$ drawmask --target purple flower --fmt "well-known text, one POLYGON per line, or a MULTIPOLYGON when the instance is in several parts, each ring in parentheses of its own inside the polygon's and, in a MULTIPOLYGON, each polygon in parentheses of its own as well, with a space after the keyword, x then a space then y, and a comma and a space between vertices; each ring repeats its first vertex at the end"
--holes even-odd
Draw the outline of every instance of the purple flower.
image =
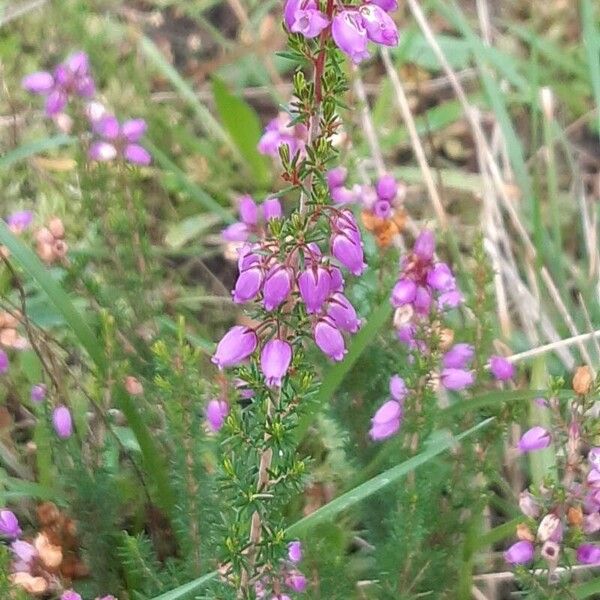
POLYGON ((384 10, 390 12, 397 9, 398 5, 396 0, 366 0, 378 6, 384 10))
POLYGON ((238 199, 238 209, 241 221, 248 225, 253 226, 258 223, 258 208, 252 197, 248 195, 244 195, 238 199))
POLYGON ((30 395, 31 401, 37 404, 43 402, 46 397, 47 389, 44 384, 37 384, 31 387, 30 395))
POLYGON ((282 217, 282 209, 281 204, 278 198, 268 198, 262 203, 263 215, 265 221, 269 221, 272 219, 278 219, 282 217))
POLYGON ((17 518, 13 512, 4 508, 3 510, 0 510, 0 535, 11 538, 16 538, 20 536, 22 532, 17 518))
POLYGON ((453 288, 452 290, 442 293, 438 299, 438 305, 440 310, 444 310, 447 308, 455 308, 463 301, 463 297, 459 290, 453 288))
POLYGON ((413 302, 413 306, 416 312, 423 315, 427 315, 430 311, 433 299, 431 293, 427 288, 422 286, 417 286, 415 297, 413 302))
POLYGON ((341 292, 344 290, 344 280, 340 269, 336 266, 330 265, 328 271, 330 275, 330 293, 341 292))
POLYGON ((292 30, 291 29, 296 17, 295 17, 297 10, 316 9, 317 7, 315 0, 287 0, 284 7, 284 21, 288 30, 292 30))
POLYGON ((360 14, 355 10, 342 10, 333 17, 332 26, 332 37, 338 48, 350 57, 352 61, 357 64, 370 56, 367 50, 368 39, 367 32, 360 14))
POLYGON ((447 264, 443 263, 436 263, 428 273, 427 278, 427 283, 434 289, 438 291, 448 291, 455 288, 455 281, 451 270, 447 264))
POLYGON ((471 361, 474 355, 474 348, 472 345, 465 343, 460 343, 454 345, 449 351, 444 354, 442 362, 444 367, 449 368, 464 369, 471 361))
POLYGON ((280 339, 275 338, 268 341, 262 350, 260 360, 261 368, 266 380, 267 386, 272 387, 281 387, 282 381, 288 370, 292 359, 292 348, 288 342, 280 339))
POLYGON ((355 333, 359 329, 361 322, 357 317, 356 311, 348 299, 341 293, 334 293, 329 300, 328 315, 339 329, 353 333, 355 333))
POLYGON ((373 212, 375 216, 381 219, 389 219, 393 213, 392 206, 388 200, 380 200, 382 199, 376 201, 373 207, 373 212))
POLYGON ((22 563, 29 565, 34 559, 37 555, 37 551, 35 547, 31 544, 27 542, 21 540, 17 540, 11 543, 11 550, 17 559, 22 563))
POLYGON ((399 402, 393 400, 389 400, 382 405, 376 412, 371 421, 372 425, 369 434, 373 441, 379 441, 392 436, 399 430, 403 414, 402 407, 399 402))
POLYGON ((594 512, 591 514, 584 516, 582 528, 584 533, 588 534, 592 534, 600 531, 600 512, 594 512))
POLYGON ((243 242, 248 240, 250 232, 248 227, 245 223, 241 222, 236 222, 226 227, 221 233, 223 239, 228 242, 243 242))
POLYGON ((85 98, 91 98, 95 92, 95 85, 89 71, 89 60, 87 54, 78 52, 69 57, 55 68, 52 74, 45 72, 36 72, 25 77, 22 81, 23 88, 32 93, 46 96, 45 111, 47 116, 52 117, 63 111, 70 97, 75 95, 85 98))
POLYGON ((82 600, 82 599, 81 595, 76 592, 72 590, 66 590, 61 596, 61 600, 82 600))
POLYGON ((380 7, 375 4, 364 4, 359 10, 363 24, 367 32, 368 39, 375 43, 390 46, 396 46, 398 43, 398 30, 396 25, 392 18, 380 7))
POLYGON ((321 319, 317 323, 314 329, 314 337, 316 345, 330 358, 336 361, 341 361, 346 353, 344 338, 338 328, 328 320, 321 319))
POLYGON ((550 445, 551 439, 549 432, 541 426, 535 426, 524 433, 521 438, 518 444, 518 448, 523 452, 527 452, 539 450, 546 448, 550 445))
POLYGON ((316 267, 310 267, 300 274, 298 278, 298 286, 303 300, 309 313, 314 313, 319 311, 330 293, 331 281, 331 277, 328 271, 321 265, 316 267))
POLYGON ((72 434, 73 430, 73 426, 71 414, 67 407, 63 405, 59 405, 54 410, 52 416, 53 427, 57 435, 62 439, 68 439, 72 434))
POLYGON ((389 384, 389 388, 390 394, 392 398, 401 404, 401 406, 408 393, 408 389, 404 380, 398 375, 395 375, 390 378, 389 384))
POLYGON ((265 279, 263 290, 264 305, 265 309, 269 311, 273 310, 283 303, 289 295, 292 287, 292 273, 290 269, 282 265, 274 265, 269 271, 265 279))
POLYGON ((7 373, 9 369, 9 365, 10 365, 7 353, 0 349, 0 375, 3 375, 7 373))
POLYGON ((600 447, 592 447, 588 453, 587 459, 589 464, 596 469, 600 470, 600 447))
POLYGON ((593 544, 583 544, 578 547, 577 552, 577 562, 584 564, 600 564, 600 546, 593 544))
POLYGON ((364 260, 364 256, 362 247, 359 241, 350 237, 345 233, 339 233, 332 236, 331 247, 333 256, 355 276, 360 276, 366 267, 364 260))
POLYGON ((245 326, 238 325, 231 328, 224 336, 218 344, 215 353, 210 360, 221 369, 237 365, 245 360, 253 353, 257 346, 258 340, 256 333, 251 329, 245 326))
POLYGON ((441 375, 441 382, 444 388, 455 391, 462 390, 474 384, 474 376, 472 372, 457 368, 443 368, 441 375))
POLYGON ((398 308, 406 304, 410 304, 415 300, 417 289, 415 282, 409 279, 400 279, 394 286, 391 297, 391 302, 394 307, 398 308))
POLYGON ((419 235, 415 241, 413 248, 413 252, 417 257, 423 261, 430 261, 433 257, 435 249, 435 236, 431 230, 425 229, 419 235))
POLYGON ((504 358, 500 356, 490 356, 490 369, 493 375, 497 380, 502 381, 508 380, 514 377, 515 371, 514 365, 504 358))
POLYGON ((522 540, 514 544, 504 553, 504 557, 507 562, 511 564, 523 564, 531 562, 533 560, 534 552, 534 546, 532 542, 526 540, 522 540))
POLYGON ((328 187, 330 192, 336 188, 343 186, 346 180, 347 176, 347 168, 339 166, 328 171, 326 175, 326 179, 328 187))
POLYGON ((107 114, 93 122, 93 130, 103 139, 92 142, 89 151, 89 155, 92 160, 104 162, 120 157, 129 163, 146 166, 150 164, 151 157, 147 150, 137 143, 145 133, 147 126, 144 119, 135 119, 126 121, 121 125, 113 115, 107 114))
POLYGON ((329 24, 329 19, 320 11, 316 9, 311 8, 307 9, 299 9, 294 12, 294 21, 290 29, 294 33, 299 33, 309 39, 318 36, 329 24))
POLYGON ((220 430, 225 420, 229 413, 229 406, 227 401, 214 399, 209 401, 205 409, 205 415, 208 427, 214 432, 216 432, 220 430))
POLYGON ((303 555, 301 542, 299 540, 295 540, 288 544, 288 558, 291 562, 295 563, 299 563, 302 559, 303 555))
POLYGON ((19 234, 29 227, 32 222, 33 218, 33 212, 26 210, 21 211, 17 211, 8 216, 6 220, 8 226, 13 233, 19 234))
POLYGON ((519 506, 521 511, 527 516, 535 519, 539 517, 541 508, 537 501, 535 499, 528 491, 525 491, 520 493, 519 500, 519 506))
POLYGON ((291 589, 296 592, 301 593, 305 591, 307 586, 307 581, 305 576, 301 572, 294 570, 287 574, 285 581, 286 585, 291 589))
POLYGON ((242 304, 250 301, 257 296, 261 289, 264 278, 264 273, 262 267, 258 266, 254 266, 242 271, 239 275, 232 293, 234 302, 240 304, 242 304))
POLYGON ((283 112, 268 123, 257 147, 260 153, 271 156, 275 158, 279 158, 279 147, 282 145, 288 145, 291 157, 304 150, 308 133, 304 124, 290 125, 290 118, 287 113, 283 112))
POLYGON ((397 183, 394 177, 390 175, 385 175, 380 177, 376 184, 376 192, 379 199, 384 200, 391 202, 395 199, 398 191, 397 183))

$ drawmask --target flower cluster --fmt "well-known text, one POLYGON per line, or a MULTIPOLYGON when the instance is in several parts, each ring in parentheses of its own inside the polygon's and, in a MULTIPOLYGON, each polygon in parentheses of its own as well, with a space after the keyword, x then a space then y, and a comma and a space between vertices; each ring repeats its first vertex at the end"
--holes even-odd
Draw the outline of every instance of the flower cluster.
POLYGON ((40 228, 35 234, 36 246, 36 252, 42 261, 48 264, 52 264, 65 258, 68 250, 68 245, 65 239, 65 230, 63 222, 60 218, 55 217, 50 220, 46 226, 40 228))
MULTIPOLYGON (((239 252, 239 275, 232 293, 234 302, 242 304, 260 300, 267 315, 257 329, 239 325, 229 330, 219 343, 212 360, 220 368, 238 365, 254 353, 259 345, 259 333, 264 331, 272 333, 262 346, 260 364, 268 386, 279 386, 292 361, 292 348, 278 321, 285 310, 289 311, 298 301, 302 304, 316 344, 329 358, 337 361, 342 360, 346 352, 343 332, 355 333, 361 324, 352 305, 343 293, 344 281, 340 266, 358 276, 365 268, 361 236, 353 215, 349 210, 327 207, 328 219, 330 255, 324 255, 316 242, 294 244, 287 253, 274 239, 266 239, 256 243, 244 245, 239 252)), ((244 203, 249 207, 249 199, 244 203)))
POLYGON ((532 427, 523 434, 517 446, 521 453, 536 452, 554 445, 554 455, 557 461, 557 477, 547 477, 539 488, 522 491, 519 498, 519 506, 524 516, 524 522, 517 527, 518 541, 509 547, 504 556, 507 562, 514 565, 523 565, 532 563, 538 555, 548 569, 550 583, 563 554, 567 563, 577 562, 581 564, 600 565, 600 542, 597 537, 600 530, 600 448, 590 444, 597 431, 597 419, 593 418, 592 379, 591 373, 587 367, 581 367, 572 382, 577 397, 561 403, 557 397, 537 401, 549 412, 554 426, 552 432, 541 426, 532 427))
POLYGON ((47 116, 53 117, 63 112, 71 98, 78 97, 85 99, 90 99, 94 97, 96 89, 95 83, 90 71, 89 58, 85 52, 76 52, 70 56, 62 63, 55 67, 52 72, 42 71, 33 73, 25 77, 22 82, 23 87, 31 93, 46 96, 45 111, 47 116))
POLYGON ((305 576, 298 570, 297 566, 302 560, 303 555, 301 542, 297 540, 288 543, 288 555, 287 560, 283 561, 278 576, 270 581, 266 578, 261 579, 255 583, 255 593, 257 598, 273 600, 291 600, 287 594, 281 592, 282 587, 286 588, 290 591, 300 593, 304 592, 307 586, 307 581, 305 576), (274 595, 270 596, 270 589, 274 595))
POLYGON ((87 54, 83 52, 75 52, 51 72, 43 71, 30 74, 23 79, 22 84, 23 88, 31 93, 46 96, 45 111, 47 116, 53 118, 60 128, 68 131, 72 128, 73 120, 65 111, 71 99, 80 98, 85 102, 84 113, 88 120, 92 133, 96 138, 91 144, 88 151, 89 158, 96 161, 110 161, 116 159, 137 165, 148 165, 151 161, 151 157, 147 150, 139 143, 146 130, 146 122, 142 119, 127 120, 121 124, 99 101, 95 100, 96 89, 87 54))
MULTIPOLYGON (((447 264, 435 259, 435 236, 430 230, 424 230, 416 239, 412 251, 400 260, 400 274, 391 294, 391 303, 396 310, 394 321, 398 340, 409 349, 409 360, 414 362, 416 354, 432 358, 430 378, 432 383, 437 380, 444 389, 457 392, 471 387, 475 382, 475 374, 472 365, 476 348, 465 342, 454 343, 454 333, 451 329, 443 327, 444 312, 461 305, 463 299, 452 270, 447 264), (439 339, 434 357, 430 345, 433 333, 439 339)), ((376 412, 371 421, 370 438, 375 441, 383 440, 397 433, 403 420, 405 399, 412 393, 403 379, 397 374, 390 379, 390 398, 376 412)), ((515 373, 514 365, 501 356, 491 356, 489 362, 489 370, 496 381, 505 381, 511 379, 515 373)), ((379 180, 378 195, 385 194, 387 190, 393 191, 392 180, 379 180)))
POLYGON ((333 40, 338 48, 350 57, 356 65, 369 57, 368 46, 369 41, 379 45, 396 46, 399 38, 398 29, 394 21, 388 12, 397 9, 397 4, 395 0, 380 0, 369 2, 365 2, 357 6, 345 6, 340 3, 335 6, 332 15, 328 15, 319 10, 316 0, 287 0, 284 11, 284 21, 288 30, 292 33, 300 34, 309 39, 317 37, 325 30, 330 27, 333 40))

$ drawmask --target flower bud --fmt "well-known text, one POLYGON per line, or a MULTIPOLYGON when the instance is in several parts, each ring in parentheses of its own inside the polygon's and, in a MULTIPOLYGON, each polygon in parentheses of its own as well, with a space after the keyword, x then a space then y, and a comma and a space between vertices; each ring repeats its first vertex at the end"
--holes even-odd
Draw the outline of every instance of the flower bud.
POLYGON ((269 221, 273 219, 278 219, 282 217, 282 207, 279 198, 268 198, 262 203, 263 215, 265 221, 269 221))
POLYGON ((504 358, 500 356, 490 356, 490 370, 495 378, 500 381, 505 381, 510 379, 514 377, 515 371, 514 365, 504 358))
POLYGON ((355 333, 359 329, 361 322, 358 318, 355 309, 348 299, 342 293, 334 293, 329 301, 329 306, 327 314, 339 329, 353 333, 355 333))
POLYGON ((292 359, 292 349, 290 345, 287 341, 275 338, 268 341, 262 350, 260 360, 261 368, 266 380, 267 386, 272 387, 281 387, 282 381, 288 370, 292 359))
POLYGON ((521 511, 527 516, 536 519, 540 514, 540 506, 532 495, 527 491, 525 491, 520 493, 519 500, 519 506, 521 511))
POLYGON ((572 382, 572 387, 576 394, 581 395, 585 395, 590 392, 593 380, 591 369, 587 366, 581 366, 577 368, 572 382))
MULTIPOLYGON (((383 200, 387 200, 388 202, 392 202, 395 198, 398 190, 398 186, 394 177, 390 175, 384 175, 377 181, 375 189, 378 197, 383 200)), ((367 7, 372 9, 374 7, 367 7)))
POLYGON ((0 375, 3 375, 7 373, 9 369, 10 364, 9 359, 7 353, 0 349, 0 375))
POLYGON ((250 195, 245 195, 240 197, 238 201, 238 208, 241 220, 247 225, 252 226, 257 224, 258 220, 258 207, 250 195))
POLYGON ((239 304, 248 302, 255 298, 260 291, 264 277, 263 269, 259 266, 256 266, 242 271, 239 275, 232 293, 234 302, 239 304))
POLYGON ((294 22, 292 23, 291 30, 294 33, 301 33, 305 38, 311 39, 319 35, 329 24, 329 19, 320 11, 316 9, 298 9, 294 15, 294 22))
POLYGON ((288 559, 292 562, 297 564, 297 563, 301 562, 303 555, 301 542, 299 540, 295 540, 288 544, 288 559))
POLYGON ((433 257, 435 249, 435 236, 431 230, 425 229, 419 235, 415 241, 413 248, 413 252, 421 261, 430 261, 433 257))
POLYGON ((514 544, 504 553, 504 557, 507 562, 511 564, 525 564, 530 562, 533 560, 534 552, 534 546, 532 542, 527 540, 523 540, 514 544))
POLYGON ((270 311, 276 308, 286 300, 290 293, 292 285, 292 275, 290 269, 282 265, 274 265, 269 271, 266 277, 263 288, 263 300, 265 309, 270 311))
POLYGON ((71 414, 68 408, 64 405, 60 405, 53 410, 52 418, 53 426, 58 437, 65 439, 69 438, 72 434, 73 430, 73 426, 71 414))
POLYGON ((347 352, 343 336, 337 327, 328 320, 321 319, 317 323, 314 329, 314 337, 316 345, 330 358, 336 361, 341 361, 347 352))
POLYGON ((560 518, 554 514, 550 513, 545 515, 538 528, 537 536, 540 541, 545 542, 549 540, 555 542, 560 542, 563 534, 563 527, 560 518))
POLYGON ((409 279, 400 279, 393 288, 391 299, 392 305, 397 308, 403 305, 412 303, 415 299, 417 288, 415 282, 409 279))
POLYGON ((582 564, 600 564, 600 546, 593 544, 583 544, 578 547, 577 552, 577 561, 582 564))
POLYGON ((303 300, 309 313, 313 313, 318 312, 329 295, 331 284, 331 277, 328 271, 322 266, 308 268, 298 276, 298 286, 303 300))
POLYGON ((535 426, 524 433, 519 441, 518 446, 521 452, 527 452, 540 450, 546 448, 550 445, 551 439, 549 432, 545 429, 539 426, 535 426))
POLYGON ((205 411, 206 422, 210 430, 216 432, 220 430, 225 420, 229 413, 229 406, 226 401, 213 399, 207 405, 205 411))
POLYGON ((375 43, 390 46, 397 46, 399 36, 397 26, 391 17, 380 7, 375 4, 363 4, 359 9, 363 24, 367 32, 368 39, 375 43))
POLYGON ((444 354, 442 362, 444 367, 449 368, 463 369, 469 365, 474 355, 474 348, 472 345, 465 343, 460 343, 453 346, 449 351, 444 354))
POLYGON ((393 400, 389 400, 382 405, 376 412, 371 421, 372 425, 370 430, 369 435, 373 441, 379 441, 392 436, 399 430, 403 414, 402 408, 399 402, 393 400))
POLYGON ((531 531, 528 526, 524 523, 517 524, 517 531, 516 531, 518 539, 523 540, 527 540, 532 542, 535 541, 535 535, 531 531))
POLYGON ((474 376, 472 372, 466 370, 454 368, 446 368, 442 370, 441 377, 441 382, 444 388, 455 391, 462 390, 474 384, 474 376))
POLYGON ((211 360, 215 364, 221 369, 237 365, 249 357, 257 347, 258 339, 254 330, 244 326, 234 326, 226 333, 217 346, 216 350, 211 360))
POLYGON ((331 242, 332 255, 355 276, 360 276, 366 267, 362 246, 360 242, 356 239, 351 237, 345 233, 340 233, 333 236, 331 242))
POLYGON ((37 404, 43 402, 46 397, 47 391, 47 387, 43 384, 37 384, 31 387, 30 395, 31 401, 37 404))
POLYGON ((404 401, 408 394, 408 389, 405 382, 403 378, 398 375, 394 375, 390 378, 389 385, 389 391, 392 398, 401 404, 404 401))
POLYGON ((10 538, 17 538, 21 535, 22 531, 19 525, 18 519, 12 511, 4 509, 0 511, 0 535, 10 538))

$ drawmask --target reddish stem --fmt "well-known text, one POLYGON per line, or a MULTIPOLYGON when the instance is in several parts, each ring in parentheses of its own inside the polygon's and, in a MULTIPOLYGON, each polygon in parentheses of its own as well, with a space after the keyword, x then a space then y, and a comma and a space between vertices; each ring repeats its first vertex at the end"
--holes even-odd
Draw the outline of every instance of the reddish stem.
MULTIPOLYGON (((331 25, 321 32, 320 37, 320 48, 319 53, 315 62, 315 104, 318 105, 322 102, 322 81, 325 63, 325 58, 326 54, 325 49, 327 39, 331 31, 331 25)), ((326 14, 329 20, 333 19, 334 4, 334 0, 327 0, 326 14)))

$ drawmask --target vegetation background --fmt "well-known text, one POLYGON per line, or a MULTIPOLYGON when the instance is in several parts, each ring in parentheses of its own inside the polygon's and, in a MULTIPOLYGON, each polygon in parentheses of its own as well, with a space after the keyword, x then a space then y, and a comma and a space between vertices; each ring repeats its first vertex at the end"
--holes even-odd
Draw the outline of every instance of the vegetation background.
MULTIPOLYGON (((129 1, 25 0, 3 4, 0 14, 0 216, 22 207, 34 210, 38 225, 57 215, 64 222, 70 262, 46 270, 0 232, 22 272, 0 269, 1 306, 25 311, 40 348, 15 355, 17 372, 0 391, 0 505, 17 504, 35 528, 35 504, 50 500, 77 519, 81 546, 90 574, 76 585, 91 597, 116 589, 132 598, 181 599, 209 593, 220 529, 211 504, 217 482, 214 440, 203 434, 202 401, 229 385, 209 365, 214 343, 240 315, 229 294, 237 273, 219 230, 236 219, 235 199, 246 192, 260 199, 284 187, 272 162, 255 149, 265 124, 290 100, 293 65, 283 52, 286 42, 278 0, 159 0, 129 1), (78 48, 88 52, 103 99, 120 117, 144 117, 149 125, 144 143, 153 155, 153 166, 131 173, 81 169, 75 136, 58 132, 19 83, 25 74, 53 65, 78 48), (78 422, 110 435, 80 451, 58 444, 26 396, 43 371, 39 354, 48 358, 78 422), (116 384, 132 373, 143 383, 144 395, 133 399, 116 384)), ((354 338, 344 363, 322 366, 322 385, 300 423, 301 455, 310 458, 310 479, 287 510, 288 525, 326 507, 313 521, 299 520, 289 533, 309 535, 306 570, 318 573, 319 586, 308 594, 316 598, 510 598, 515 585, 500 556, 518 521, 516 498, 525 481, 542 477, 548 457, 518 460, 509 449, 519 437, 517 424, 538 423, 543 415, 530 400, 561 377, 568 382, 576 365, 600 363, 600 141, 600 8, 593 0, 405 1, 394 15, 402 33, 399 47, 380 53, 359 70, 347 66, 350 86, 340 151, 355 183, 370 183, 378 172, 389 171, 408 184, 406 240, 424 223, 436 227, 465 287, 476 288, 473 272, 489 278, 479 325, 459 324, 474 339, 481 327, 491 350, 515 355, 520 374, 513 388, 472 397, 490 410, 479 417, 502 416, 501 438, 496 439, 496 468, 485 474, 485 531, 473 528, 457 549, 434 541, 459 526, 425 500, 445 497, 451 476, 448 460, 430 460, 413 488, 393 484, 393 492, 372 496, 382 483, 377 474, 398 464, 401 443, 383 452, 365 438, 369 418, 385 393, 398 357, 389 333, 392 310, 386 301, 397 255, 382 253, 370 236, 365 240, 369 272, 353 287, 352 298, 368 325, 354 338), (407 489, 420 498, 408 520, 405 513, 407 489), (332 500, 350 489, 360 491, 336 505, 332 500), (374 581, 374 565, 387 576, 374 581)), ((417 459, 394 473, 393 483, 452 444, 436 437, 417 459)), ((573 598, 600 597, 598 579, 572 587, 573 598)), ((476 423, 458 419, 463 432, 476 423)))

